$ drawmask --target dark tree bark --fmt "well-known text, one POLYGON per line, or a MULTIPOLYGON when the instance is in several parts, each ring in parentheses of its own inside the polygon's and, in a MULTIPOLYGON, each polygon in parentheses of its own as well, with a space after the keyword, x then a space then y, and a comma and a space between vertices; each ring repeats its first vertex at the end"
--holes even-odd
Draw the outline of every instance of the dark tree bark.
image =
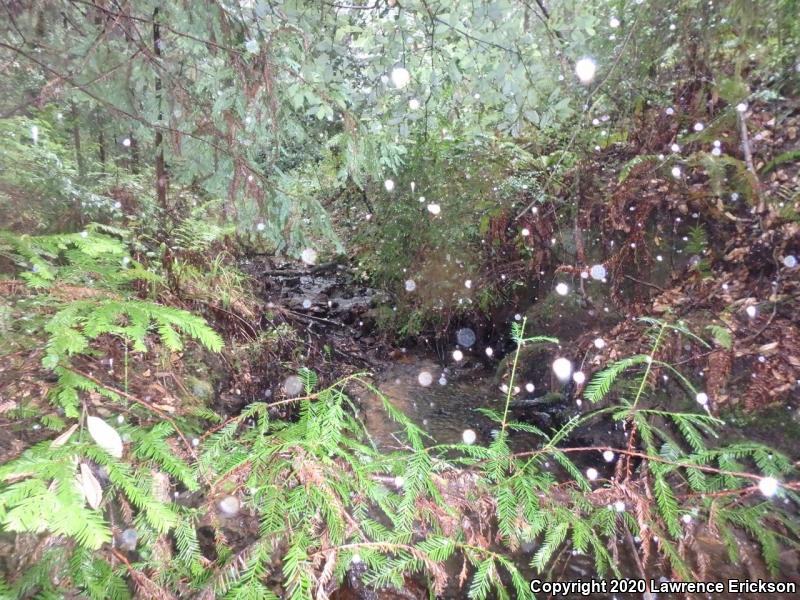
MULTIPOLYGON (((161 129, 156 129, 154 140, 154 144, 156 152, 155 165, 156 198, 159 206, 165 211, 168 209, 167 202, 167 187, 168 181, 164 159, 163 140, 163 135, 161 129)), ((155 8, 153 15, 153 37, 154 53, 157 58, 162 57, 160 27, 158 21, 159 9, 155 8)), ((162 83, 161 79, 157 74, 155 82, 155 88, 157 99, 159 106, 159 113, 158 117, 159 125, 163 117, 163 113, 161 112, 162 94, 162 83)))
POLYGON ((83 178, 85 174, 85 163, 81 146, 81 137, 79 121, 79 116, 76 105, 73 101, 70 106, 71 110, 73 143, 76 157, 76 162, 79 176, 83 178))

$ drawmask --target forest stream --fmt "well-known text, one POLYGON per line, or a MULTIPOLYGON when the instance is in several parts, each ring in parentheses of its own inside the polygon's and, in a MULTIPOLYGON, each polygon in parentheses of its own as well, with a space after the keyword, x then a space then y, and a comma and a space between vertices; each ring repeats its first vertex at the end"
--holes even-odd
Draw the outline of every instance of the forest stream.
MULTIPOLYGON (((291 310, 294 317, 305 323, 309 334, 322 336, 321 342, 346 357, 362 359, 357 362, 375 375, 377 388, 400 410, 430 435, 430 444, 456 444, 463 441, 467 432, 473 432, 477 444, 489 444, 498 434, 497 424, 483 415, 478 409, 500 410, 508 390, 498 375, 498 364, 503 362, 502 350, 492 351, 492 345, 479 344, 472 329, 463 326, 453 335, 452 347, 459 349, 459 361, 430 348, 375 347, 376 340, 368 334, 371 309, 388 298, 384 293, 355 284, 349 267, 338 262, 314 269, 291 267, 265 270, 248 262, 245 268, 256 277, 265 277, 265 299, 268 306, 279 304, 291 310)), ((553 380, 549 375, 545 380, 519 382, 512 388, 510 410, 513 417, 549 431, 583 413, 581 401, 569 396, 574 390, 572 383, 552 392, 553 380)), ((750 579, 766 578, 765 567, 754 546, 749 553, 742 539, 744 560, 738 565, 731 565, 715 537, 700 532, 696 541, 713 561, 706 567, 719 579, 742 577, 742 568, 750 579)), ((361 419, 372 442, 385 451, 403 448, 396 424, 387 417, 375 395, 366 393, 355 398, 360 407, 355 416, 361 419)), ((566 446, 619 446, 627 437, 619 423, 602 418, 576 429, 568 439, 566 446)), ((424 597, 424 582, 408 578, 406 590, 375 592, 359 582, 358 564, 335 598, 364 600, 424 597)), ((575 551, 559 556, 552 568, 568 579, 597 577, 592 558, 575 551)), ((640 542, 632 537, 623 542, 617 564, 624 577, 670 580, 659 570, 644 571, 636 553, 629 546, 640 542)), ((602 478, 613 477, 615 467, 598 452, 574 461, 580 469, 595 468, 602 478)), ((755 438, 762 438, 779 448, 791 449, 794 441, 791 437, 781 438, 771 426, 750 433, 755 438)), ((536 436, 523 432, 510 438, 512 450, 525 452, 542 445, 536 436)), ((515 555, 524 574, 533 580, 535 572, 525 565, 537 546, 523 543, 515 555)), ((785 553, 782 568, 790 572, 800 572, 795 553, 785 553)), ((644 592, 645 600, 683 598, 683 594, 644 592)), ((544 463, 560 479, 570 476, 557 464, 544 463)), ((461 598, 459 587, 455 584, 442 598, 461 598)), ((461 565, 451 561, 448 565, 455 583, 461 565)), ((579 326, 565 329, 576 337, 586 332, 579 326)), ((714 597, 736 599, 742 596, 723 593, 714 597)), ((560 596, 576 600, 585 596, 575 593, 560 596)), ((643 595, 619 593, 616 598, 639 597, 643 595)), ((772 597, 790 599, 794 596, 777 594, 772 597)), ((563 339, 565 346, 574 340, 563 339)), ((784 435, 793 436, 791 428, 784 435)))

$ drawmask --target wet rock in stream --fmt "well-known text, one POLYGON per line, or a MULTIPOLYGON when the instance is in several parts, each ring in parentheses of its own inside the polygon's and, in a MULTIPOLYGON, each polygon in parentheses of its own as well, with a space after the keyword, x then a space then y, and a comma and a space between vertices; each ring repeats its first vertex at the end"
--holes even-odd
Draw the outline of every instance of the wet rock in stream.
POLYGON ((341 264, 327 263, 307 270, 297 270, 284 266, 272 269, 251 269, 252 274, 258 277, 263 283, 265 299, 299 314, 334 321, 329 325, 355 325, 362 333, 371 326, 374 320, 371 311, 380 304, 388 301, 389 297, 385 292, 359 285, 348 268, 341 264))

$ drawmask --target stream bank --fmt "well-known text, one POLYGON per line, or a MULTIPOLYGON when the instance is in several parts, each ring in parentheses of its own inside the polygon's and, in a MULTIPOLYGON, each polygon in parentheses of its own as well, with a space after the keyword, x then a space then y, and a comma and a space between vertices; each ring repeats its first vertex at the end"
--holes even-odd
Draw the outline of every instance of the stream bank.
MULTIPOLYGON (((384 338, 375 320, 378 307, 391 302, 390 294, 358 284, 345 263, 330 263, 316 269, 292 265, 256 264, 252 262, 246 266, 252 276, 261 279, 268 313, 293 322, 315 346, 348 361, 352 368, 373 371, 379 390, 439 444, 460 443, 468 430, 474 432, 477 444, 488 446, 497 434, 496 425, 477 409, 501 410, 505 399, 510 365, 509 340, 478 341, 475 331, 465 324, 441 337, 436 343, 396 347, 384 338), (441 350, 445 338, 451 337, 450 345, 441 350)), ((583 385, 572 382, 563 386, 553 376, 551 365, 557 355, 573 356, 577 368, 591 376, 591 372, 622 350, 617 348, 609 355, 605 343, 597 345, 596 340, 615 340, 634 345, 633 330, 611 311, 587 304, 578 294, 565 298, 555 292, 492 327, 510 329, 512 323, 525 318, 533 332, 559 336, 560 346, 524 349, 511 395, 511 417, 549 431, 592 409, 580 401, 583 385)), ((628 435, 621 423, 601 418, 577 429, 564 442, 564 447, 624 447, 628 435)), ((402 448, 393 425, 368 397, 356 397, 367 429, 376 445, 389 451, 402 448)), ((703 555, 715 557, 712 571, 719 577, 741 577, 740 569, 728 569, 720 541, 699 523, 691 537, 703 555)), ((419 598, 420 582, 409 580, 404 590, 374 592, 358 583, 355 569, 336 598, 419 598)), ((587 557, 575 553, 558 557, 553 566, 561 578, 590 577, 595 569, 587 557)), ((767 577, 756 548, 742 538, 743 564, 749 578, 767 577)), ((575 463, 582 469, 596 469, 604 480, 615 478, 615 467, 598 454, 585 456, 575 463)), ((642 575, 637 556, 624 538, 618 541, 625 550, 617 557, 623 573, 631 578, 642 575)), ((525 433, 512 436, 511 447, 519 453, 539 446, 538 438, 525 433)), ((794 552, 781 557, 783 573, 797 572, 799 564, 794 552)), ((667 577, 670 568, 653 562, 646 574, 656 579, 667 577)), ((771 444, 792 453, 792 434, 788 429, 785 438, 769 440, 771 444)), ((518 559, 526 563, 535 547, 522 547, 518 559)), ((568 475, 553 464, 553 472, 560 478, 568 475)), ((447 597, 460 597, 455 587, 447 597)), ((692 347, 677 349, 692 355, 692 347)), ((734 429, 730 435, 734 438, 740 434, 734 429)), ((786 408, 797 411, 792 403, 786 408)))

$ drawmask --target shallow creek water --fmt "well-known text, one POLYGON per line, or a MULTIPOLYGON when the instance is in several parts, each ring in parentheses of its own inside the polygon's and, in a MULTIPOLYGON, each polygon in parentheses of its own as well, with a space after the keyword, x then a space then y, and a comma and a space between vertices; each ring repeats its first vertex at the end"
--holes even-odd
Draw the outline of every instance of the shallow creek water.
MULTIPOLYGON (((486 368, 464 369, 443 366, 429 357, 409 355, 403 359, 386 365, 378 374, 378 387, 387 398, 432 437, 431 444, 461 442, 464 429, 472 429, 477 435, 476 444, 491 444, 496 424, 475 410, 479 408, 491 408, 502 412, 506 394, 498 388, 493 373, 486 368), (433 376, 432 384, 421 386, 418 377, 424 370, 433 376)), ((587 581, 596 577, 592 557, 566 551, 555 561, 549 574, 537 575, 527 564, 537 549, 533 544, 521 549, 514 558, 526 578, 539 578, 545 581, 587 581)), ((708 579, 715 581, 746 578, 771 580, 758 560, 746 559, 736 566, 729 563, 723 550, 713 536, 700 528, 693 541, 712 557, 708 579)), ((362 397, 365 425, 378 446, 389 449, 401 446, 402 440, 397 436, 398 428, 373 401, 362 397)), ((618 444, 621 434, 605 421, 579 429, 568 444, 618 444)), ((641 578, 641 572, 630 546, 633 541, 620 538, 617 542, 619 549, 619 567, 626 578, 641 578)), ((688 597, 684 595, 646 593, 591 594, 586 597, 576 593, 556 596, 560 598, 644 598, 648 600, 688 597)), ((530 434, 517 433, 512 435, 510 442, 513 450, 518 452, 537 448, 538 440, 530 434)), ((596 467, 601 473, 601 477, 612 477, 612 469, 599 457, 587 456, 575 461, 579 468, 596 467)), ((531 421, 543 427, 552 423, 541 423, 544 417, 529 407, 518 407, 512 410, 513 417, 531 421)), ((565 420, 582 412, 576 404, 559 407, 553 419, 565 420)), ((651 566, 645 575, 657 581, 670 573, 664 566, 651 566)), ((761 597, 756 595, 722 593, 713 595, 714 599, 743 599, 761 597)), ((462 598, 466 592, 454 586, 445 593, 444 598, 462 598)), ((454 562, 450 567, 452 581, 456 580, 462 564, 454 562)), ((524 400, 526 394, 524 388, 513 400, 524 400)), ((786 565, 790 573, 797 573, 797 566, 786 565)), ((774 594, 770 598, 782 599, 791 597, 774 594)), ((538 598, 553 598, 546 594, 537 594, 538 598)))
MULTIPOLYGON (((329 273, 273 273, 265 296, 314 321, 308 325, 319 329, 334 340, 360 341, 352 351, 363 355, 373 366, 379 389, 394 405, 431 436, 430 445, 461 442, 464 431, 471 428, 476 434, 475 444, 490 445, 497 425, 475 409, 490 408, 502 413, 506 395, 499 387, 493 369, 497 364, 478 361, 472 355, 456 365, 450 360, 445 368, 438 359, 421 353, 402 352, 392 361, 381 361, 372 347, 374 342, 361 331, 361 320, 374 304, 377 291, 356 287, 346 271, 336 270, 329 273), (429 385, 421 385, 420 376, 423 372, 430 375, 429 385)), ((531 422, 546 431, 589 409, 572 400, 544 404, 537 396, 552 382, 532 381, 537 391, 529 394, 525 388, 526 381, 514 396, 510 418, 531 422)), ((699 525, 692 541, 712 558, 707 568, 708 578, 717 581, 730 578, 769 579, 760 561, 747 559, 736 565, 730 565, 718 540, 699 525)), ((563 551, 545 575, 537 575, 527 566, 537 547, 532 545, 521 549, 514 558, 526 577, 552 581, 587 581, 596 575, 591 557, 563 551)), ((360 400, 366 429, 378 447, 390 450, 404 445, 399 426, 388 418, 376 397, 366 393, 360 400)), ((626 442, 621 428, 605 420, 581 426, 563 444, 581 446, 608 445, 618 447, 626 442)), ((632 548, 635 541, 620 538, 617 542, 619 550, 619 567, 624 577, 640 578, 641 571, 632 548)), ((596 468, 601 479, 613 477, 613 465, 606 464, 599 452, 594 456, 573 456, 579 469, 596 468)), ((649 600, 687 597, 667 594, 647 594, 561 595, 557 598, 645 598, 649 600)), ((514 452, 535 449, 540 441, 530 433, 512 433, 510 444, 514 452)), ((414 594, 386 595, 358 587, 354 594, 344 594, 342 598, 373 598, 418 597, 414 594)), ((564 341, 578 336, 588 324, 576 321, 564 330, 550 332, 564 341)), ((661 565, 650 565, 645 575, 656 580, 668 574, 669 569, 661 565)), ((788 563, 782 572, 797 579, 800 568, 787 554, 788 563)), ((446 591, 444 598, 464 598, 467 591, 454 586, 446 591)), ((454 562, 449 568, 451 582, 456 582, 462 563, 454 562)), ((756 598, 760 595, 714 594, 713 598, 756 598)), ((745 552, 744 555, 757 556, 758 552, 745 552)), ((538 593, 539 598, 553 597, 538 593)), ((780 594, 769 598, 781 599, 780 594)))

